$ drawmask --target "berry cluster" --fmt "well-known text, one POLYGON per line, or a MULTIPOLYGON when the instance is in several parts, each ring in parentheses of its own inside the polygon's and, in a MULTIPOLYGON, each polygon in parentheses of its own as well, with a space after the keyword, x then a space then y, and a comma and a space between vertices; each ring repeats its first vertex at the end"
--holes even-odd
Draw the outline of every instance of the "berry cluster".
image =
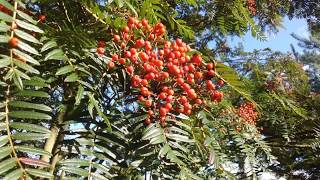
POLYGON ((248 102, 241 104, 238 110, 238 115, 243 119, 246 124, 256 125, 256 123, 258 119, 258 114, 255 110, 254 112, 254 105, 251 103, 248 102))
MULTIPOLYGON (((218 78, 214 82, 215 72, 215 67, 213 63, 204 63, 200 54, 191 54, 191 48, 185 43, 180 38, 170 42, 165 40, 163 36, 166 34, 166 28, 161 22, 153 26, 149 25, 148 21, 143 19, 139 22, 136 18, 130 17, 125 27, 118 34, 114 34, 113 39, 119 50, 112 55, 112 60, 108 64, 109 71, 116 67, 124 68, 131 79, 131 87, 143 109, 150 116, 145 121, 146 126, 155 120, 159 120, 163 126, 166 124, 166 116, 181 113, 189 115, 195 110, 206 104, 204 97, 211 97, 211 101, 219 102, 223 97, 223 93, 217 90, 224 85, 224 81, 218 78)), ((104 54, 105 42, 99 40, 97 50, 97 54, 104 54)))
POLYGON ((247 0, 247 5, 248 9, 252 15, 256 15, 257 9, 256 11, 256 7, 255 0, 247 0))

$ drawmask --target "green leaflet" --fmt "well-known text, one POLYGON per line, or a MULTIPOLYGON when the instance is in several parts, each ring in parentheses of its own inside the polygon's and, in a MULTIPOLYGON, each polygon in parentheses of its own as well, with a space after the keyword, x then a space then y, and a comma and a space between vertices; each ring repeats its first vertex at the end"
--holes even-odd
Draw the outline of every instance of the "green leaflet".
POLYGON ((57 46, 57 43, 56 42, 52 40, 53 41, 50 41, 44 44, 42 48, 41 47, 41 52, 43 52, 47 50, 57 46))
POLYGON ((65 60, 66 58, 64 52, 60 49, 55 49, 51 51, 45 56, 44 60, 46 61, 49 60, 65 60))
POLYGON ((18 46, 19 48, 25 51, 35 55, 40 55, 38 51, 34 48, 27 44, 22 41, 19 41, 18 46))
POLYGON ((37 21, 33 20, 33 18, 27 14, 19 10, 17 10, 17 14, 22 18, 35 25, 36 23, 37 25, 37 21))
POLYGON ((61 75, 69 73, 74 71, 75 70, 73 66, 69 65, 62 67, 58 69, 55 75, 61 75))
POLYGON ((34 132, 37 132, 46 134, 50 134, 51 132, 50 130, 44 127, 38 125, 26 123, 18 122, 12 122, 11 124, 10 122, 10 127, 13 128, 19 129, 26 130, 34 132))
POLYGON ((8 43, 8 42, 10 39, 10 37, 6 35, 0 35, 0 43, 8 43))
POLYGON ((63 81, 68 82, 74 82, 78 80, 79 78, 77 74, 75 73, 73 73, 69 75, 65 78, 65 80, 63 81))
POLYGON ((8 140, 8 136, 7 135, 3 135, 1 136, 0 137, 0 147, 1 147, 7 144, 9 139, 8 140))
POLYGON ((26 61, 36 65, 40 65, 40 63, 32 57, 29 55, 17 49, 13 49, 13 53, 19 57, 25 60, 26 61))
POLYGON ((34 25, 23 21, 17 19, 16 22, 18 26, 24 29, 29 30, 34 32, 43 33, 44 33, 41 29, 34 25))
POLYGON ((0 12, 0 20, 3 20, 7 22, 12 22, 13 20, 14 19, 10 16, 6 14, 1 11, 0 12))
POLYGON ((11 151, 12 150, 10 146, 3 146, 5 147, 0 147, 0 161, 4 158, 10 155, 11 151))
POLYGON ((16 133, 12 135, 13 139, 25 141, 30 141, 30 140, 34 141, 37 140, 41 140, 49 138, 51 136, 48 134, 32 133, 16 133))
POLYGON ((13 59, 14 64, 21 68, 22 69, 23 69, 29 72, 36 74, 40 74, 40 72, 36 69, 29 65, 20 61, 20 60, 13 59))
POLYGON ((37 104, 28 102, 20 101, 12 101, 8 104, 13 107, 25 108, 30 109, 34 109, 44 111, 51 112, 52 110, 53 109, 45 105, 41 104, 37 104))
POLYGON ((48 172, 41 170, 37 169, 33 169, 27 168, 25 170, 30 174, 37 177, 48 178, 48 179, 53 178, 53 175, 48 172))
POLYGON ((37 112, 29 111, 14 111, 9 113, 9 116, 13 118, 29 119, 40 120, 51 120, 51 116, 50 116, 46 114, 37 112))
POLYGON ((18 151, 32 154, 37 155, 53 156, 51 155, 52 154, 48 152, 43 150, 44 149, 36 148, 31 146, 17 145, 16 144, 15 149, 18 151))
POLYGON ((0 162, 0 175, 1 175, 8 171, 16 166, 16 162, 15 158, 11 158, 0 162))
POLYGON ((17 169, 13 171, 6 175, 3 180, 19 180, 23 173, 22 172, 20 169, 17 169))
POLYGON ((87 171, 89 170, 80 169, 82 168, 70 167, 61 167, 61 169, 65 171, 70 173, 75 174, 82 176, 87 177, 89 172, 87 171))
POLYGON ((37 97, 48 98, 51 96, 48 93, 40 91, 28 90, 22 90, 24 91, 20 91, 14 95, 17 95, 15 96, 30 97, 37 97))
POLYGON ((17 36, 27 41, 32 42, 37 44, 41 44, 42 43, 33 36, 32 35, 18 29, 15 29, 14 31, 17 36))

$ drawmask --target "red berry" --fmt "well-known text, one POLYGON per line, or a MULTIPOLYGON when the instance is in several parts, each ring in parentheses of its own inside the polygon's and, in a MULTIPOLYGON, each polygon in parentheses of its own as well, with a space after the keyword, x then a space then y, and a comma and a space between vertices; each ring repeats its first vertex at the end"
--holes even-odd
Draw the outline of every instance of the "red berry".
POLYGON ((146 100, 145 103, 146 107, 151 107, 152 105, 152 101, 150 100, 146 100))
POLYGON ((181 40, 183 39, 178 39, 180 38, 176 39, 176 43, 178 46, 182 46, 183 41, 181 40))
POLYGON ((208 73, 207 73, 209 77, 215 76, 215 71, 213 70, 209 70, 208 73))
POLYGON ((110 61, 108 64, 108 68, 111 69, 113 69, 115 66, 114 62, 110 61))
POLYGON ((187 97, 185 96, 183 96, 179 99, 180 103, 184 104, 184 103, 188 102, 187 97))
POLYGON ((96 51, 97 53, 101 55, 105 53, 105 49, 102 47, 98 47, 96 51))
POLYGON ((177 83, 181 85, 181 84, 185 83, 184 82, 183 78, 178 78, 177 81, 177 83))
POLYGON ((192 60, 195 64, 200 65, 202 61, 202 57, 200 55, 196 54, 194 56, 193 54, 192 60))
POLYGON ((125 57, 130 58, 131 56, 131 52, 129 51, 125 51, 125 57))
POLYGON ((112 54, 112 61, 114 61, 118 60, 118 55, 114 54, 113 56, 112 54))
POLYGON ((132 74, 134 70, 134 67, 132 66, 128 66, 126 69, 126 71, 129 73, 127 74, 132 74))
POLYGON ((196 98, 195 103, 200 105, 201 103, 202 105, 202 100, 201 99, 197 99, 196 98))
POLYGON ((144 26, 148 26, 148 21, 146 19, 142 19, 141 22, 142 25, 144 26))
POLYGON ((173 95, 174 94, 174 90, 170 89, 166 91, 168 95, 173 95))
POLYGON ((172 109, 172 104, 170 103, 166 103, 165 108, 169 110, 172 109))
POLYGON ((38 19, 40 22, 44 22, 46 20, 46 16, 44 15, 39 15, 38 19))
POLYGON ((136 20, 134 17, 129 17, 128 22, 128 24, 135 24, 136 20))
POLYGON ((151 120, 149 118, 144 120, 144 124, 147 125, 147 126, 151 124, 151 120))
POLYGON ((207 65, 207 69, 210 70, 212 70, 214 67, 213 63, 208 63, 207 65))
POLYGON ((145 62, 148 61, 149 57, 148 56, 145 52, 141 52, 140 51, 139 56, 141 59, 141 60, 145 62))
POLYGON ((223 86, 224 85, 224 81, 220 79, 217 81, 217 83, 219 86, 223 86))
POLYGON ((118 35, 114 35, 113 39, 115 42, 119 42, 120 40, 120 36, 118 35))
POLYGON ((122 32, 127 33, 131 30, 130 29, 128 26, 125 26, 122 30, 122 32))
POLYGON ((19 39, 14 37, 10 39, 9 42, 8 42, 10 46, 15 47, 18 45, 19 41, 19 39))
POLYGON ((142 85, 144 86, 148 86, 148 81, 146 79, 142 79, 141 82, 142 85))
POLYGON ((166 93, 162 92, 159 94, 159 98, 163 100, 166 99, 167 96, 166 93))
POLYGON ((168 109, 164 107, 161 107, 159 112, 160 112, 161 117, 162 116, 166 116, 166 115, 168 111, 168 109))
POLYGON ((198 72, 195 73, 195 78, 197 79, 201 79, 203 77, 203 73, 198 71, 198 72))
POLYGON ((149 116, 153 116, 154 114, 155 113, 151 110, 148 110, 148 114, 149 116))
POLYGON ((173 96, 171 95, 169 95, 166 99, 165 101, 168 103, 171 103, 173 100, 173 96))
POLYGON ((126 60, 124 58, 120 58, 119 61, 120 64, 122 65, 126 64, 126 60))
POLYGON ((137 52, 135 48, 130 48, 130 52, 132 56, 136 55, 137 52))

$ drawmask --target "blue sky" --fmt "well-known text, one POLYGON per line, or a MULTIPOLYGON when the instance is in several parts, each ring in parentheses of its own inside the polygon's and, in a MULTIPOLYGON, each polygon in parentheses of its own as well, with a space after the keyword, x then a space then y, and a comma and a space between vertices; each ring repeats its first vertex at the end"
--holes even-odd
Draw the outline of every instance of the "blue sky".
POLYGON ((279 31, 277 34, 266 34, 268 40, 264 41, 260 41, 252 37, 250 32, 248 33, 244 36, 240 38, 239 37, 235 37, 229 38, 228 43, 231 47, 237 46, 237 45, 240 41, 243 45, 245 50, 247 51, 251 51, 254 49, 261 49, 269 47, 270 48, 275 51, 280 51, 284 52, 291 51, 290 44, 293 44, 297 51, 302 51, 302 49, 298 47, 297 42, 297 41, 289 34, 294 33, 302 37, 308 37, 308 30, 306 21, 303 19, 295 19, 289 20, 288 18, 284 18, 283 22, 283 26, 279 31))

